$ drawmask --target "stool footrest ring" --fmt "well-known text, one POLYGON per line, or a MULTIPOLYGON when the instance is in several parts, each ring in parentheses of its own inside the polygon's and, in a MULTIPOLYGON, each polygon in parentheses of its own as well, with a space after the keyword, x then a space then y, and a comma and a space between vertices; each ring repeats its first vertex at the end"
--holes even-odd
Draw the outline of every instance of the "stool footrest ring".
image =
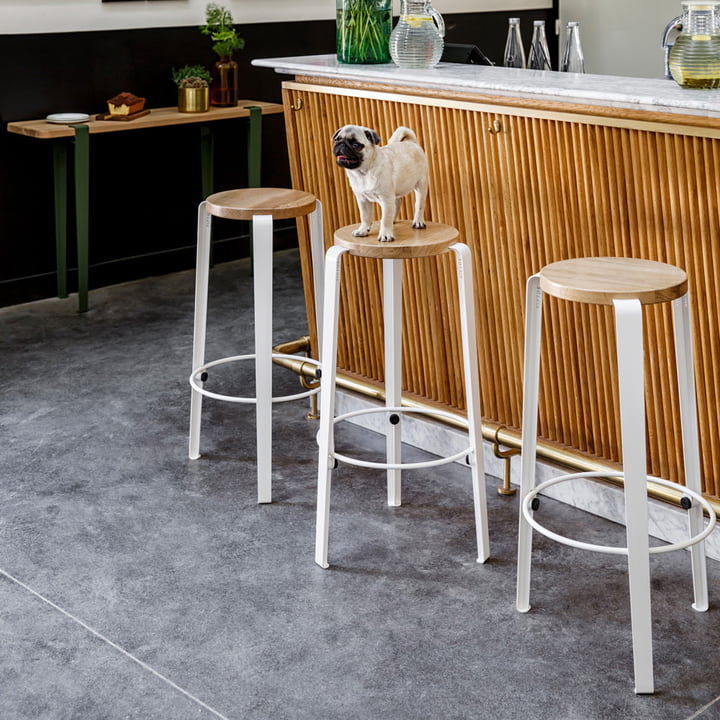
MULTIPOLYGON (((395 463, 368 461, 355 458, 333 451, 330 456, 351 465, 362 467, 382 469, 414 469, 432 467, 451 463, 473 454, 471 446, 469 446, 453 454, 422 462, 395 463)), ((386 413, 409 413, 456 419, 456 416, 444 411, 427 408, 395 407, 384 407, 361 409, 336 416, 333 420, 334 424, 344 421, 350 418, 369 414, 386 413)))
MULTIPOLYGON (((529 492, 523 500, 521 510, 528 523, 541 534, 563 544, 580 549, 611 554, 627 555, 629 550, 625 547, 605 546, 578 541, 556 533, 546 528, 534 519, 530 506, 532 500, 544 490, 552 485, 577 479, 590 478, 624 477, 624 472, 582 472, 557 476, 538 485, 529 492)), ((703 530, 696 535, 676 543, 648 548, 651 554, 658 554, 686 548, 704 540, 714 529, 717 519, 714 511, 708 500, 698 493, 677 483, 653 476, 648 476, 649 481, 680 491, 702 505, 708 513, 709 521, 703 530)))
MULTIPOLYGON (((254 397, 245 397, 216 393, 206 389, 201 383, 199 376, 209 368, 233 362, 256 359, 256 353, 221 358, 205 364, 195 369, 189 377, 189 382, 192 388, 205 396, 224 401, 247 404, 256 404, 258 400, 254 397)), ((295 394, 282 396, 272 397, 272 403, 278 403, 302 399, 318 393, 320 389, 320 385, 295 394)), ((316 359, 281 353, 272 353, 272 358, 300 359, 318 368, 320 363, 316 359)))

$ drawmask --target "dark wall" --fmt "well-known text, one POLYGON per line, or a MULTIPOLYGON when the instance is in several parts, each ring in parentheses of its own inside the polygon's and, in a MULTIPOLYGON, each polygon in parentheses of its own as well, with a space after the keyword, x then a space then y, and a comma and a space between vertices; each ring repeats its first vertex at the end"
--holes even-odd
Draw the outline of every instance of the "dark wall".
MULTIPOLYGON (((200 198, 198 125, 91 136, 90 288, 193 266, 197 207, 200 198)), ((208 40, 194 27, 113 31, 0 36, 0 65, 13 68, 13 83, 4 85, 0 97, 0 123, 39 118, 53 112, 103 112, 106 100, 124 89, 147 98, 148 108, 175 105, 177 92, 170 79, 171 68, 194 63, 210 65, 214 59, 208 40)), ((52 164, 52 143, 0 132, 0 302, 0 306, 51 296, 55 293, 55 262, 52 164)), ((239 26, 247 47, 235 56, 241 65, 240 98, 280 102, 282 77, 271 70, 249 66, 251 58, 334 53, 334 21, 239 26)), ((501 64, 509 13, 477 13, 446 16, 446 42, 477 44, 496 64, 501 64)), ((235 120, 215 122, 215 191, 242 186, 246 181, 245 127, 235 120)), ((287 186, 290 182, 282 116, 267 116, 263 125, 263 185, 287 186)), ((220 261, 246 255, 249 243, 236 222, 216 225, 216 259, 220 261)), ((521 18, 527 46, 533 18, 546 20, 552 53, 558 52, 553 29, 556 11, 514 12, 521 18)), ((69 236, 69 290, 75 291, 73 218, 71 212, 69 236)), ((291 226, 287 225, 286 243, 295 242, 291 226)))

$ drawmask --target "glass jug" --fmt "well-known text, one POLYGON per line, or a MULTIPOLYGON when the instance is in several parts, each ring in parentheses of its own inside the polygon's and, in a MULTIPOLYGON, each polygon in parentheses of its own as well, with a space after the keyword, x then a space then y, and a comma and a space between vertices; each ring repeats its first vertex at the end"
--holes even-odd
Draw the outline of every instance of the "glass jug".
POLYGON ((402 68, 429 68, 435 66, 441 58, 444 46, 445 28, 443 18, 432 6, 430 0, 401 0, 401 7, 399 20, 390 37, 390 54, 394 62, 402 68))
POLYGON ((703 2, 689 1, 681 3, 683 8, 682 23, 682 30, 671 49, 669 56, 669 68, 673 79, 680 85, 687 88, 720 88, 720 2, 703 2))

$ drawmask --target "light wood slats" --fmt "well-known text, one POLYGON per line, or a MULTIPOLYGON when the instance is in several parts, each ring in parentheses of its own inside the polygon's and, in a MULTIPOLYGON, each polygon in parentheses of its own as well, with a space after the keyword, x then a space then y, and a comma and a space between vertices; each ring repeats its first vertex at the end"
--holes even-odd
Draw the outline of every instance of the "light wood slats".
MULTIPOLYGON (((468 103, 446 108, 435 98, 425 104, 421 98, 351 96, 293 84, 284 90, 293 185, 316 195, 323 201, 326 245, 330 245, 334 229, 358 221, 358 212, 344 172, 333 163, 330 138, 339 126, 350 123, 374 127, 385 141, 399 124, 413 128, 428 155, 431 176, 427 219, 457 226, 473 254, 483 417, 516 429, 521 422, 524 294, 527 277, 549 262, 575 256, 614 256, 641 257, 676 264, 688 272, 692 299, 704 493, 720 496, 720 440, 718 399, 720 386, 720 138, 698 136, 698 127, 644 123, 636 128, 627 122, 617 127, 606 117, 596 123, 586 113, 579 122, 545 112, 540 117, 508 107, 497 97, 493 105, 468 103), (290 109, 301 98, 302 110, 290 109)), ((613 463, 621 460, 613 310, 546 298, 539 429, 542 438, 613 463)), ((423 400, 464 411, 457 291, 451 255, 404 263, 404 392, 423 400)), ((682 458, 673 355, 672 317, 669 305, 645 308, 649 472, 682 482, 682 458)), ((381 264, 350 257, 345 264, 338 361, 342 370, 373 382, 383 381, 381 264)), ((309 283, 306 230, 300 226, 305 289, 309 283)), ((401 217, 411 217, 412 200, 403 201, 401 217)), ((306 292, 309 313, 315 299, 306 292)))

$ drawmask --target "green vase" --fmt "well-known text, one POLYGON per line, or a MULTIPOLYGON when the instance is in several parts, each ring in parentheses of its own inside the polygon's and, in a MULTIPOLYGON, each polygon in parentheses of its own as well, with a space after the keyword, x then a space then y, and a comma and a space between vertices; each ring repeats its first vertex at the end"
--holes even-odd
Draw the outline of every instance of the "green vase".
POLYGON ((392 25, 392 0, 336 0, 336 47, 338 60, 343 63, 373 64, 390 62, 389 41, 392 25))

